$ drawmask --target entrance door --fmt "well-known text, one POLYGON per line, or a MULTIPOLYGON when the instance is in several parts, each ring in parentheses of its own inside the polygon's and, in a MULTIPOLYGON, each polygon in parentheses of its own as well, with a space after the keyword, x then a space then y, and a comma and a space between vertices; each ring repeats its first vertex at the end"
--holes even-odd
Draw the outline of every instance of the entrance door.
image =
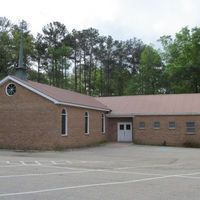
POLYGON ((118 141, 121 142, 132 142, 132 123, 128 122, 121 122, 119 123, 118 124, 118 141))

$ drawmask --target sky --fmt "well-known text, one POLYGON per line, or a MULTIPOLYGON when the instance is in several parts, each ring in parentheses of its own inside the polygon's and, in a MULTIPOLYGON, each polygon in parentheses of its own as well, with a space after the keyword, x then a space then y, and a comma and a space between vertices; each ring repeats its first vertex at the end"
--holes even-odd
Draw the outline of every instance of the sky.
POLYGON ((9 18, 14 22, 18 22, 23 19, 27 21, 30 29, 35 36, 37 32, 41 32, 43 26, 54 21, 58 21, 66 25, 67 30, 70 31, 74 29, 80 30, 92 27, 98 29, 101 35, 111 35, 114 39, 123 40, 129 39, 135 37, 143 41, 148 44, 155 44, 159 37, 165 35, 173 35, 183 27, 188 26, 190 29, 196 26, 200 26, 200 18, 199 16, 200 0, 0 0, 0 16, 9 18))

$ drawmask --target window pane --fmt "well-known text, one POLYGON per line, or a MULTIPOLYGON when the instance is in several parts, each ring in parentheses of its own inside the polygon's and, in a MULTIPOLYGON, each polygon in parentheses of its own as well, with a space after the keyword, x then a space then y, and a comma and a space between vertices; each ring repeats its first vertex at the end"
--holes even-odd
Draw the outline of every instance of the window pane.
POLYGON ((102 114, 102 119, 101 117, 102 125, 102 130, 101 128, 103 134, 105 131, 105 116, 106 115, 102 114))
POLYGON ((187 132, 195 132, 195 128, 187 128, 187 132))
POLYGON ((194 127, 195 126, 195 122, 187 122, 187 127, 194 127))
POLYGON ((186 122, 186 126, 187 132, 191 133, 194 132, 195 132, 195 122, 186 122))
POLYGON ((66 115, 63 115, 62 113, 62 132, 61 132, 63 135, 66 134, 66 115))
POLYGON ((154 128, 160 128, 160 122, 154 122, 154 128))
POLYGON ((176 128, 176 123, 174 122, 169 122, 169 128, 174 129, 176 128))
POLYGON ((130 124, 127 124, 126 126, 126 130, 131 130, 131 128, 130 124))
POLYGON ((88 117, 85 117, 85 133, 88 133, 88 117))
POLYGON ((89 116, 88 112, 85 112, 85 118, 84 116, 85 124, 85 133, 87 133, 88 135, 89 131, 89 116))
POLYGON ((139 126, 140 129, 144 129, 145 127, 145 122, 141 122, 140 121, 139 126))
POLYGON ((120 124, 120 130, 124 130, 124 125, 122 124, 120 124))
POLYGON ((66 114, 66 112, 64 108, 62 111, 62 114, 66 114))

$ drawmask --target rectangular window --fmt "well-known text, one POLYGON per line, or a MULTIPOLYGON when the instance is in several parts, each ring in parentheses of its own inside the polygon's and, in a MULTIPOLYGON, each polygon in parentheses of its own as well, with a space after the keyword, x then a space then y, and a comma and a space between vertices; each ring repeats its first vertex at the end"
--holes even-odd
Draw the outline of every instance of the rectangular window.
POLYGON ((101 119, 101 129, 102 133, 105 133, 105 114, 102 114, 101 119))
POLYGON ((124 130, 124 124, 120 124, 120 130, 124 130))
POLYGON ((168 128, 171 129, 176 129, 176 123, 174 121, 170 121, 168 125, 168 128))
POLYGON ((194 134, 195 130, 195 122, 186 122, 186 129, 188 134, 194 134))
POLYGON ((62 133, 61 131, 62 135, 64 135, 66 134, 66 116, 64 115, 62 115, 62 133))
POLYGON ((160 129, 160 123, 161 122, 158 121, 154 122, 154 129, 160 129))
POLYGON ((67 136, 68 132, 68 129, 67 131, 68 127, 68 120, 67 111, 64 109, 63 108, 61 115, 61 132, 62 136, 67 136))
POLYGON ((145 129, 145 122, 139 122, 139 129, 145 129))
POLYGON ((89 113, 87 112, 85 112, 85 117, 84 115, 85 121, 85 134, 89 134, 89 113))
POLYGON ((131 130, 131 125, 130 124, 126 124, 126 130, 131 130))

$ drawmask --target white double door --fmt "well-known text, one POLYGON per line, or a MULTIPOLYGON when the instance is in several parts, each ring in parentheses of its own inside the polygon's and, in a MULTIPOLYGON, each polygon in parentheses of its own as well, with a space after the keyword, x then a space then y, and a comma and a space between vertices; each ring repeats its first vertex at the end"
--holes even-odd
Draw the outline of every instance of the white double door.
POLYGON ((128 122, 121 122, 119 123, 118 124, 118 141, 121 142, 131 142, 133 141, 132 132, 132 123, 128 122))

